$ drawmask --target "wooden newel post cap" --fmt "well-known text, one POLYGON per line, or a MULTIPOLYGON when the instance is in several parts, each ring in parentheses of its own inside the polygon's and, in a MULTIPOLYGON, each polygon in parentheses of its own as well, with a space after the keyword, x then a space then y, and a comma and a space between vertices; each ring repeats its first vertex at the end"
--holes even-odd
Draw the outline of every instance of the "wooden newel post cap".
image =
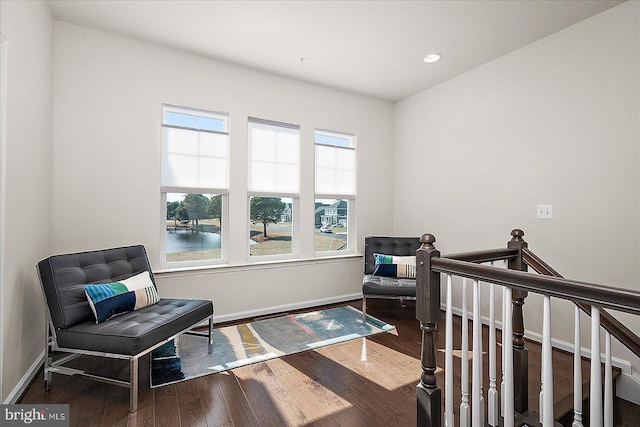
POLYGON ((430 245, 428 246, 433 246, 433 244, 436 240, 435 236, 431 234, 426 233, 421 236, 420 241, 423 244, 430 245))
POLYGON ((513 229, 511 232, 511 236, 512 236, 514 240, 521 240, 524 235, 525 234, 523 230, 519 229, 513 229))

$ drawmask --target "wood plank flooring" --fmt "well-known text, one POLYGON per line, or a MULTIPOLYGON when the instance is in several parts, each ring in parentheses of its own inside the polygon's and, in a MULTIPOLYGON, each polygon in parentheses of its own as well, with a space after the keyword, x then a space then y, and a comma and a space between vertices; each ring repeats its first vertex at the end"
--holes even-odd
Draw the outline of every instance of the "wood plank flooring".
MULTIPOLYGON (((420 377, 421 334, 414 313, 414 305, 403 308, 396 301, 370 300, 368 310, 370 314, 396 326, 397 333, 385 333, 280 358, 150 390, 148 378, 148 358, 141 358, 139 408, 135 414, 129 414, 128 389, 79 378, 55 375, 50 393, 44 393, 41 373, 27 390, 19 403, 70 403, 70 426, 330 426, 334 427, 369 426, 414 426, 416 422, 415 387, 420 377)), ((127 378, 127 363, 83 356, 75 362, 82 369, 112 373, 127 378)), ((561 398, 572 373, 569 361, 566 369, 555 369, 554 392, 561 398)), ((539 363, 530 365, 530 407, 537 407, 539 363)), ((631 406, 616 410, 617 418, 631 420, 635 422, 616 421, 617 426, 632 426, 640 416, 640 411, 631 406)), ((459 355, 455 360, 455 386, 459 390, 459 355)), ((535 344, 527 344, 533 360, 539 352, 535 344)), ((438 366, 444 366, 444 353, 438 351, 438 366)), ((439 384, 443 384, 442 369, 438 369, 439 384)), ((444 348, 444 337, 439 337, 438 347, 444 348)), ((353 301, 351 305, 360 308, 360 301, 353 301)), ((459 349, 461 345, 455 341, 454 346, 459 349)))

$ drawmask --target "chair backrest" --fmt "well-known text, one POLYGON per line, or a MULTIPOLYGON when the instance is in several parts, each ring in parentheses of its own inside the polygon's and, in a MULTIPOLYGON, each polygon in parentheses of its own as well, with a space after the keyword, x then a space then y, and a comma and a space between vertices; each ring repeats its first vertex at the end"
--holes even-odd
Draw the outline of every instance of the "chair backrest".
POLYGON ((155 283, 144 246, 137 245, 133 246, 52 256, 39 262, 37 266, 53 325, 57 329, 63 329, 85 321, 94 319, 83 288, 84 284, 116 282, 148 270, 155 287, 155 283))
POLYGON ((420 237, 393 237, 365 236, 365 243, 364 266, 364 274, 373 274, 375 267, 375 262, 374 253, 399 256, 405 256, 414 255, 420 246, 420 237))

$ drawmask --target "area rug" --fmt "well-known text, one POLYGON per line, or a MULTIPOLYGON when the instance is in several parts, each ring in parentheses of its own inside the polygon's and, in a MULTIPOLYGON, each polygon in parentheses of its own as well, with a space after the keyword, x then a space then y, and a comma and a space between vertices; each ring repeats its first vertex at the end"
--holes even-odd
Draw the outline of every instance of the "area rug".
POLYGON ((379 333, 392 331, 396 328, 367 314, 365 323, 362 318, 362 312, 350 306, 344 306, 323 310, 282 316, 231 326, 214 329, 214 348, 212 354, 208 354, 206 338, 190 335, 183 335, 152 352, 151 367, 151 384, 152 388, 231 369, 303 351, 360 338, 379 333))

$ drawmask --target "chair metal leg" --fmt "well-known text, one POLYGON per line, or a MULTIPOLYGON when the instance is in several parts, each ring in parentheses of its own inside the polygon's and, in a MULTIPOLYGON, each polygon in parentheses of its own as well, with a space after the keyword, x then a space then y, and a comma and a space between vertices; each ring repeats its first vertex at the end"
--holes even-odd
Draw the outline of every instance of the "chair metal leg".
POLYGON ((44 363, 43 370, 44 388, 46 393, 50 390, 52 379, 52 373, 50 369, 52 365, 52 346, 51 348, 52 339, 49 325, 47 326, 44 363))
POLYGON ((212 354, 213 350, 213 318, 211 317, 210 316, 209 320, 208 345, 208 354, 212 354))
POLYGON ((130 362, 130 412, 136 412, 138 407, 138 357, 133 357, 130 362))

